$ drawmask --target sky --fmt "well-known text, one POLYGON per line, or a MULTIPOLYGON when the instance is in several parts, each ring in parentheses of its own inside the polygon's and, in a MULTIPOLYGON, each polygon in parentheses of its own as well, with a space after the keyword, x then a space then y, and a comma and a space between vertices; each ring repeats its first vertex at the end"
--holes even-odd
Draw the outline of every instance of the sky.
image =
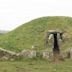
POLYGON ((67 16, 72 17, 72 0, 0 0, 0 30, 13 30, 19 26, 23 24, 36 18, 47 16, 67 16))

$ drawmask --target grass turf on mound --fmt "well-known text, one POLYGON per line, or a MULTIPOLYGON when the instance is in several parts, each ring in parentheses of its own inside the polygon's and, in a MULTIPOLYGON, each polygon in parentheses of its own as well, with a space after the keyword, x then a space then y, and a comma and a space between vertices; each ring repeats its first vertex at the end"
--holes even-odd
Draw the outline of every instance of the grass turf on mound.
MULTIPOLYGON (((16 51, 17 51, 17 52, 22 50, 25 49, 31 49, 31 48, 34 44, 36 46, 36 50, 41 50, 45 49, 45 35, 47 31, 48 33, 48 30, 53 30, 55 29, 62 30, 65 34, 64 38, 65 37, 64 41, 61 46, 62 51, 63 50, 67 48, 70 48, 72 45, 72 18, 68 17, 64 17, 60 16, 62 17, 58 17, 54 16, 56 17, 44 17, 36 19, 24 24, 12 31, 4 35, 0 36, 0 47, 11 50, 16 51)), ((49 48, 51 48, 50 44, 48 47, 49 48)))

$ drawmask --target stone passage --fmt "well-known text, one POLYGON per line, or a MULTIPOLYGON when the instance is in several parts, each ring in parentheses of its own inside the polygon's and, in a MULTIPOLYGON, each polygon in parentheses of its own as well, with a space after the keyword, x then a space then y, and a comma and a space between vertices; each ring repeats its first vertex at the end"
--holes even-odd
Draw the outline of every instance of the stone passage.
POLYGON ((55 30, 51 30, 47 32, 46 37, 46 48, 48 43, 48 37, 49 39, 52 38, 48 36, 53 35, 53 50, 52 48, 53 52, 53 58, 56 63, 59 59, 60 60, 61 57, 60 54, 59 42, 58 44, 60 38, 62 41, 63 37, 62 39, 63 32, 61 31, 55 30))

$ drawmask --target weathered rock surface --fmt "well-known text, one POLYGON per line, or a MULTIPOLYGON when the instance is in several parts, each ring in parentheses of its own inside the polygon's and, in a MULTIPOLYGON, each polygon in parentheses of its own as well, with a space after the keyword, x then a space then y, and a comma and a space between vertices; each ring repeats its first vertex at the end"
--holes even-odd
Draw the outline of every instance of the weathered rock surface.
POLYGON ((43 51, 43 58, 46 59, 52 59, 53 57, 53 53, 48 51, 43 51))
POLYGON ((43 58, 48 59, 49 59, 49 52, 48 51, 44 51, 43 54, 43 58))
POLYGON ((34 50, 24 50, 18 54, 21 56, 26 57, 27 57, 31 58, 36 57, 36 51, 34 50))

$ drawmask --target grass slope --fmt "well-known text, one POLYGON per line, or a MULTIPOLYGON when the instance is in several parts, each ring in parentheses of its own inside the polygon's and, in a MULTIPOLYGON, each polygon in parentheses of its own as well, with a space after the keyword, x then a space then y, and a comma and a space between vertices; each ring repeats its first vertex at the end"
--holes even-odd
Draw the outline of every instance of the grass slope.
MULTIPOLYGON (((47 31, 53 29, 51 30, 55 29, 59 29, 65 32, 65 38, 66 36, 64 43, 62 43, 62 47, 60 48, 64 49, 68 48, 72 46, 72 18, 68 17, 64 17, 60 16, 62 17, 58 17, 54 16, 56 17, 44 17, 33 20, 27 23, 22 25, 16 29, 6 34, 7 35, 0 36, 0 47, 1 47, 11 50, 16 51, 20 51, 24 49, 31 49, 32 45, 37 45, 37 48, 35 49, 40 50, 45 49, 45 44, 44 46, 45 40, 45 35, 47 31)), ((50 45, 49 48, 51 47, 50 45)))

